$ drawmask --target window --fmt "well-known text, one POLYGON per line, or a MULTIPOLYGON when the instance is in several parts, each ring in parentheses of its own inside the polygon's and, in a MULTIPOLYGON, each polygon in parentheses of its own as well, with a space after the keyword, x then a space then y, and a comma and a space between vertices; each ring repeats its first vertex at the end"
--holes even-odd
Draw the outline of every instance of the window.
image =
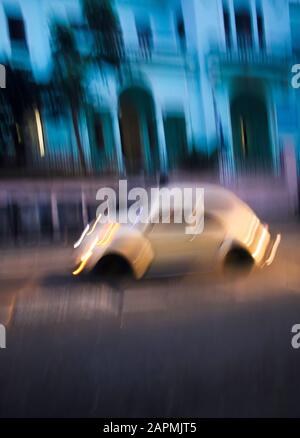
POLYGON ((141 18, 136 18, 136 24, 138 40, 139 46, 143 56, 147 57, 151 56, 151 54, 153 47, 153 40, 152 31, 149 19, 147 19, 144 17, 139 17, 141 18))
POLYGON ((77 46, 80 50, 86 50, 91 47, 91 35, 89 30, 87 24, 75 21, 70 23, 70 25, 74 34, 77 46))
POLYGON ((178 11, 176 15, 176 30, 180 46, 181 50, 183 50, 183 52, 186 48, 186 37, 184 19, 182 13, 182 11, 178 11))
POLYGON ((185 165, 188 154, 188 146, 185 115, 180 113, 167 113, 164 117, 164 128, 165 134, 166 144, 168 155, 169 164, 170 168, 181 167, 185 165))
POLYGON ((182 208, 174 210, 174 208, 168 209, 160 208, 159 214, 158 223, 153 224, 153 231, 156 233, 178 233, 184 235, 185 231, 186 224, 184 220, 184 213, 182 208))
POLYGON ((95 115, 94 124, 95 139, 96 145, 99 150, 103 150, 105 148, 103 131, 102 120, 100 115, 95 115))
POLYGON ((26 40, 26 36, 24 22, 22 18, 10 17, 8 17, 8 25, 9 35, 12 42, 16 42, 21 43, 25 45, 27 45, 26 40))
POLYGON ((206 212, 204 215, 204 230, 206 231, 221 230, 223 227, 223 225, 221 221, 213 214, 209 212, 206 212))
POLYGON ((292 49, 294 54, 299 55, 300 53, 300 5, 298 4, 290 4, 289 7, 290 23, 291 31, 292 49))
POLYGON ((265 47, 265 38, 264 31, 263 18, 261 14, 261 13, 258 12, 257 15, 257 23, 258 31, 259 45, 260 49, 264 49, 265 47))
POLYGON ((229 49, 231 46, 230 29, 230 20, 229 13, 227 9, 223 9, 223 13, 224 27, 225 35, 226 45, 229 49))
POLYGON ((252 31, 251 20, 250 15, 248 11, 240 11, 236 13, 235 17, 236 23, 236 27, 238 43, 239 47, 243 49, 247 49, 248 47, 252 47, 252 31))

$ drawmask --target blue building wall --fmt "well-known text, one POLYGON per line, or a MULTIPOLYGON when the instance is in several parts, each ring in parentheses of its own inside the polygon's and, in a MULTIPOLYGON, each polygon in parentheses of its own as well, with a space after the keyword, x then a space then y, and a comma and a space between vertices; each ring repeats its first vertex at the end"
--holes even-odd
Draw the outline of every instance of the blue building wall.
MULTIPOLYGON (((282 145, 288 139, 298 146, 297 90, 292 89, 290 67, 295 62, 291 29, 290 5, 298 2, 285 0, 117 0, 115 6, 120 23, 128 62, 121 67, 121 76, 112 68, 99 69, 90 67, 86 72, 86 100, 91 110, 103 117, 103 127, 104 149, 97 153, 98 170, 115 169, 124 170, 124 148, 120 126, 120 97, 126 89, 143 89, 152 98, 151 124, 157 143, 160 169, 171 168, 169 145, 170 132, 166 132, 166 118, 178 128, 184 120, 187 143, 185 152, 187 156, 196 152, 208 156, 218 149, 224 148, 224 161, 230 173, 237 171, 236 142, 232 127, 232 101, 239 94, 253 93, 263 100, 266 107, 271 150, 272 172, 280 172, 280 157, 282 145), (252 44, 241 46, 236 14, 248 13, 252 44), (151 56, 146 56, 139 40, 138 25, 150 27, 152 41, 151 56), (185 38, 180 38, 177 26, 180 13, 184 21, 185 38), (263 34, 263 47, 261 47, 261 30, 263 34), (226 35, 226 18, 229 22, 226 35), (291 117, 283 117, 290 112, 291 117)), ((79 0, 0 0, 0 60, 18 68, 30 70, 38 83, 46 83, 51 77, 52 68, 50 24, 55 19, 69 24, 80 23, 83 19, 79 0), (24 21, 28 51, 13 46, 9 33, 7 20, 8 16, 22 17, 24 21)), ((43 113, 43 125, 45 133, 46 153, 42 160, 38 159, 38 165, 51 160, 60 150, 76 157, 76 148, 69 115, 67 110, 65 115, 58 122, 59 129, 55 129, 55 122, 43 113)), ((87 162, 90 167, 95 166, 93 144, 86 117, 86 113, 82 112, 81 131, 87 162)), ((147 151, 143 151, 145 169, 150 168, 147 162, 152 158, 147 151)), ((147 127, 143 127, 141 146, 144 150, 147 127)), ((85 38, 80 41, 84 51, 85 38)))

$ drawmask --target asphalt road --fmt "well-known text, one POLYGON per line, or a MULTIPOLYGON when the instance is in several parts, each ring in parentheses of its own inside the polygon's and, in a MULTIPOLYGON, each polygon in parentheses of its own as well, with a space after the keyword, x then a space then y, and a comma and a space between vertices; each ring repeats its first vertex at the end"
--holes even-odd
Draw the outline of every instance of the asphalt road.
POLYGON ((190 276, 142 281, 138 283, 106 284, 90 279, 74 279, 69 274, 69 251, 65 248, 3 251, 0 272, 0 320, 7 327, 7 349, 0 349, 0 417, 34 417, 39 416, 80 417, 155 417, 300 416, 300 350, 294 350, 291 345, 291 327, 300 321, 300 225, 285 228, 278 256, 271 268, 252 274, 249 278, 226 280, 212 273, 201 273, 190 276))

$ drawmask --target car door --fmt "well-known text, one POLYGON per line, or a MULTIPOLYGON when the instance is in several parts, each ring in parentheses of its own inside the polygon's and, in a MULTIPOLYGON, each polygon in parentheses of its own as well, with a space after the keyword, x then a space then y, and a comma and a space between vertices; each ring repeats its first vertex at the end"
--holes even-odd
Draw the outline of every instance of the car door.
POLYGON ((151 244, 154 254, 154 259, 150 271, 151 274, 162 274, 181 273, 187 270, 191 262, 192 254, 190 241, 192 237, 185 232, 186 225, 184 222, 180 223, 176 223, 174 219, 174 211, 172 211, 170 217, 170 223, 163 223, 161 214, 160 213, 159 223, 151 224, 147 233, 147 236, 151 244))
POLYGON ((204 227, 202 233, 191 236, 191 245, 190 250, 193 254, 193 266, 195 270, 204 270, 208 268, 214 267, 217 259, 219 249, 225 237, 225 230, 223 225, 219 219, 215 215, 206 212, 204 216, 204 227))

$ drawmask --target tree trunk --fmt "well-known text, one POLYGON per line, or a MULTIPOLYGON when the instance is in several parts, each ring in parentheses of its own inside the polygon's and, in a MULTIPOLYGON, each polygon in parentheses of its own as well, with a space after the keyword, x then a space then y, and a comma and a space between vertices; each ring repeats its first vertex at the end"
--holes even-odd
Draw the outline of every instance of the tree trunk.
POLYGON ((72 122, 76 139, 77 147, 78 149, 80 164, 83 172, 85 176, 87 172, 87 169, 81 139, 79 130, 78 117, 77 110, 74 105, 71 105, 72 122))

